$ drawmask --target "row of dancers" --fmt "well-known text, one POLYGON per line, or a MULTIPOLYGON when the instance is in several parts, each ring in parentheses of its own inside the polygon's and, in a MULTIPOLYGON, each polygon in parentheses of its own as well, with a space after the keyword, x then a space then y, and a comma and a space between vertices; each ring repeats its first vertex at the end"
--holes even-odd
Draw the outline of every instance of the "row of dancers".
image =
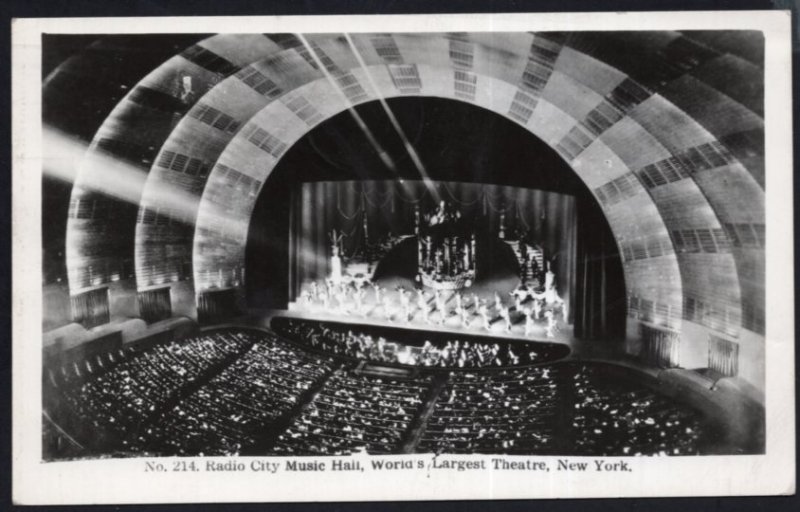
POLYGON ((497 316, 503 321, 505 332, 510 332, 514 323, 513 313, 522 314, 525 319, 525 336, 532 336, 536 328, 536 322, 545 318, 545 336, 552 338, 558 330, 557 311, 567 324, 568 304, 555 294, 544 291, 538 292, 530 286, 520 285, 508 295, 513 298, 513 305, 505 303, 499 293, 495 291, 493 301, 481 298, 475 293, 466 295, 458 291, 449 294, 440 290, 435 290, 430 294, 420 287, 412 291, 398 286, 396 295, 373 281, 360 286, 349 283, 337 284, 329 278, 322 284, 313 281, 309 288, 301 292, 301 303, 309 310, 320 304, 324 311, 348 315, 366 316, 370 312, 381 308, 387 322, 392 323, 396 320, 410 322, 419 314, 424 323, 442 325, 453 316, 461 327, 468 328, 474 324, 476 315, 484 330, 490 331, 497 316), (370 286, 375 303, 371 310, 367 304, 370 286), (455 302, 454 308, 448 305, 452 298, 455 302))

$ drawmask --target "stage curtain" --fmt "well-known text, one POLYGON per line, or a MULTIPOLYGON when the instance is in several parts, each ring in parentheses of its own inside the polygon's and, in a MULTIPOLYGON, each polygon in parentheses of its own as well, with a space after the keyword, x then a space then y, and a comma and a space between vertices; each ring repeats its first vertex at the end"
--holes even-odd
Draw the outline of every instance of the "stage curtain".
POLYGON ((335 228, 336 200, 336 182, 317 182, 302 185, 298 192, 294 194, 290 222, 289 260, 290 264, 290 301, 297 296, 304 281, 318 279, 328 274, 330 251, 329 230, 335 228))
POLYGON ((624 277, 620 258, 616 242, 600 207, 595 203, 587 199, 578 203, 577 230, 577 264, 575 294, 574 336, 581 339, 603 341, 619 341, 625 338, 627 303, 624 277))
POLYGON ((330 231, 334 229, 344 236, 342 243, 343 256, 349 256, 367 241, 373 244, 389 236, 414 234, 415 208, 419 208, 421 217, 432 211, 440 200, 446 200, 457 206, 463 215, 474 216, 479 227, 499 235, 502 216, 506 239, 516 239, 518 233, 528 233, 527 238, 541 245, 547 259, 553 261, 559 293, 573 308, 575 304, 571 293, 575 288, 576 248, 576 200, 571 196, 544 191, 504 186, 469 183, 433 182, 432 189, 417 181, 306 182, 295 195, 290 220, 290 296, 295 300, 303 282, 320 279, 328 275, 331 252, 330 231))

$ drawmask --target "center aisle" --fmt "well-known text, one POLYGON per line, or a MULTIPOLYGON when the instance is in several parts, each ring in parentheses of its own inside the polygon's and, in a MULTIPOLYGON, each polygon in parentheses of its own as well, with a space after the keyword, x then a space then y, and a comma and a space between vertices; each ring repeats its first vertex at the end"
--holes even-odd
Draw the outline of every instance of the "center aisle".
POLYGON ((410 427, 408 437, 406 441, 402 446, 401 453, 408 454, 417 452, 420 441, 427 427, 428 420, 433 413, 437 402, 441 396, 449 381, 449 375, 436 375, 428 397, 426 397, 426 404, 419 412, 417 417, 410 427))

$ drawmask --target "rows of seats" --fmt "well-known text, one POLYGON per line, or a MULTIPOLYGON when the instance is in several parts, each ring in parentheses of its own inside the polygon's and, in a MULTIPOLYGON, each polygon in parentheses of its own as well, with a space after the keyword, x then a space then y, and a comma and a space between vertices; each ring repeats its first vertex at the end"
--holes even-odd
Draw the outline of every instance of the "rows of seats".
POLYGON ((329 380, 324 387, 306 407, 286 432, 279 436, 273 451, 278 455, 315 454, 342 455, 366 450, 370 454, 399 452, 416 415, 423 405, 423 400, 431 384, 431 378, 426 376, 408 380, 392 379, 361 375, 350 369, 340 369, 329 380))
POLYGON ((242 450, 258 444, 275 421, 302 403, 300 398, 333 370, 334 362, 331 358, 309 354, 277 339, 274 335, 263 333, 246 354, 167 413, 164 419, 143 433, 138 441, 139 447, 144 451, 182 455, 238 455, 242 450))
POLYGON ((702 427, 699 416, 689 409, 677 406, 674 401, 658 395, 645 388, 626 386, 624 381, 608 379, 599 374, 596 367, 581 366, 573 377, 576 399, 572 427, 576 433, 574 443, 576 452, 588 455, 691 455, 699 453, 701 440, 702 427))
POLYGON ((175 398, 181 389, 204 376, 206 372, 243 350, 252 340, 244 333, 227 333, 217 332, 156 346, 134 357, 126 358, 107 372, 76 384, 64 390, 63 396, 65 403, 60 412, 67 410, 74 417, 66 423, 80 422, 120 440, 125 440, 133 434, 171 398, 175 398))
POLYGON ((554 418, 558 404, 558 392, 554 374, 558 371, 550 368, 533 368, 524 370, 506 370, 494 372, 451 372, 448 384, 439 396, 418 446, 418 451, 441 453, 540 453, 550 451, 554 436, 554 418))
POLYGON ((682 455, 702 453, 708 440, 704 419, 698 413, 623 376, 611 365, 572 362, 545 366, 478 370, 419 369, 403 378, 364 373, 359 365, 332 355, 308 351, 270 332, 225 329, 159 345, 143 351, 114 353, 103 372, 63 380, 56 389, 63 403, 49 412, 54 425, 100 453, 141 453, 164 455, 234 455, 254 453, 280 455, 343 455, 363 451, 375 454, 402 452, 591 455, 682 455))
POLYGON ((418 451, 453 453, 530 453, 616 456, 629 455, 687 455, 700 453, 703 445, 704 422, 698 413, 644 387, 607 372, 608 367, 601 365, 567 364, 548 367, 481 373, 451 373, 448 384, 438 399, 419 444, 418 451))
POLYGON ((83 379, 102 373, 128 358, 133 356, 138 352, 134 349, 128 348, 118 348, 78 359, 65 363, 49 365, 45 370, 46 384, 54 388, 65 386, 69 386, 83 379))

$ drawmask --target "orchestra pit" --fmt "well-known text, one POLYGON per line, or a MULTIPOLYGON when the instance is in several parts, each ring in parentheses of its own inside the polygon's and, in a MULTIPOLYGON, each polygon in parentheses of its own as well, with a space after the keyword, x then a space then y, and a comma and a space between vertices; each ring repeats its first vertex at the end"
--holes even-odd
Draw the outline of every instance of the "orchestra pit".
POLYGON ((764 453, 765 362, 763 36, 746 30, 683 32, 44 35, 43 111, 45 146, 43 197, 42 439, 44 460, 155 456, 287 456, 367 454, 491 454, 601 456, 684 456, 764 453))

